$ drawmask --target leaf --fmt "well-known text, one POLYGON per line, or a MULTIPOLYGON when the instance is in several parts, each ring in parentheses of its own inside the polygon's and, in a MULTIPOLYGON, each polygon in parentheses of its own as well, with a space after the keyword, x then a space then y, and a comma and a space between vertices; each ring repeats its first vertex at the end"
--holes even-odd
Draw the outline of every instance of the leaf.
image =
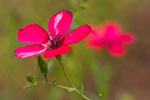
POLYGON ((30 88, 35 87, 39 84, 36 82, 32 82, 24 86, 24 88, 30 88))
POLYGON ((72 92, 76 90, 73 88, 70 89, 68 89, 68 92, 72 92))

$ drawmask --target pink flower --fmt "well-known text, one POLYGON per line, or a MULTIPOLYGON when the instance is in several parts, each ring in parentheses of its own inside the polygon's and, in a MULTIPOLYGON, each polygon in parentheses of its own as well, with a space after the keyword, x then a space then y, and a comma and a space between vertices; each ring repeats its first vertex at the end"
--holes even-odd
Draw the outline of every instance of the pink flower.
POLYGON ((86 45, 90 48, 95 50, 99 50, 103 48, 104 49, 106 50, 111 54, 115 56, 122 56, 124 55, 126 51, 124 47, 125 44, 129 44, 133 43, 134 39, 134 35, 130 32, 122 32, 121 28, 117 23, 113 22, 106 22, 101 26, 90 25, 92 26, 91 29, 92 27, 91 33, 88 38, 86 42, 86 45))
POLYGON ((53 16, 51 16, 49 20, 48 27, 49 34, 40 26, 36 24, 30 24, 20 29, 19 30, 17 33, 17 39, 20 41, 27 43, 33 43, 33 45, 29 45, 17 48, 15 51, 15 56, 17 56, 19 58, 24 58, 34 56, 40 54, 44 52, 44 58, 49 58, 64 54, 71 50, 71 47, 67 45, 77 43, 84 39, 86 37, 87 37, 90 31, 90 27, 87 25, 83 25, 77 28, 66 34, 66 32, 71 24, 73 16, 71 12, 66 10, 62 10, 53 16))

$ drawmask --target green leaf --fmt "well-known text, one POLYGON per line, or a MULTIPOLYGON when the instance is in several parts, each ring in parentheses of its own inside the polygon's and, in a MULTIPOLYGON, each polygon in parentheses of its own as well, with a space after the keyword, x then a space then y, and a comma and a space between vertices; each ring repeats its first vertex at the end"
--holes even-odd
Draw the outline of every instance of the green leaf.
POLYGON ((24 86, 24 88, 29 88, 36 87, 38 84, 36 81, 34 82, 32 82, 24 86))
POLYGON ((68 89, 68 92, 72 92, 75 91, 75 88, 72 88, 68 89))

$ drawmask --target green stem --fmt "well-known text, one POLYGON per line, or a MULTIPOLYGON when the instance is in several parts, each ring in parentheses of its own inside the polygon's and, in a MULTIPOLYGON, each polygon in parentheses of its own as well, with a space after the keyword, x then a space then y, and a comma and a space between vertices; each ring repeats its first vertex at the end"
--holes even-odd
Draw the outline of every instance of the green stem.
POLYGON ((74 91, 84 98, 86 100, 90 100, 88 97, 83 94, 83 92, 79 91, 74 85, 67 74, 61 61, 59 61, 60 64, 66 78, 68 82, 74 91))
POLYGON ((82 93, 82 92, 75 88, 75 91, 80 95, 86 100, 91 100, 86 96, 82 93))
POLYGON ((55 84, 53 83, 49 83, 49 84, 59 88, 61 88, 65 89, 69 91, 69 90, 73 90, 73 88, 60 85, 55 84))
POLYGON ((52 82, 53 83, 47 82, 49 81, 45 81, 43 82, 39 82, 40 84, 49 85, 50 85, 60 88, 70 91, 74 91, 76 89, 73 88, 60 85, 57 84, 52 82))
POLYGON ((64 74, 67 80, 70 85, 70 86, 74 88, 74 86, 72 82, 68 76, 67 74, 61 61, 59 61, 60 64, 64 74))

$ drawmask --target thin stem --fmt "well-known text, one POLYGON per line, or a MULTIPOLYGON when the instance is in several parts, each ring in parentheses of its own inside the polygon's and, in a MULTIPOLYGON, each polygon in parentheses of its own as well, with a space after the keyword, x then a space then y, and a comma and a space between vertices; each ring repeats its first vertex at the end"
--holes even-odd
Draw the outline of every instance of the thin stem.
POLYGON ((67 74, 61 61, 59 61, 60 64, 65 76, 67 80, 71 87, 75 87, 74 86, 72 82, 68 76, 67 74))
POLYGON ((86 96, 82 93, 82 92, 75 88, 75 91, 80 95, 86 100, 91 100, 86 96))
POLYGON ((72 90, 73 92, 74 88, 64 86, 60 85, 57 84, 52 82, 53 83, 47 82, 49 81, 45 81, 43 82, 38 82, 41 84, 47 85, 51 85, 56 87, 66 89, 66 90, 71 91, 72 90))
POLYGON ((83 94, 83 92, 79 91, 74 85, 67 74, 61 61, 59 61, 60 64, 66 78, 68 82, 72 88, 73 90, 74 88, 74 91, 80 95, 86 100, 90 100, 88 97, 83 94))
POLYGON ((49 83, 49 84, 59 88, 61 88, 65 89, 69 91, 69 90, 73 90, 73 88, 60 85, 55 84, 53 83, 49 83))

